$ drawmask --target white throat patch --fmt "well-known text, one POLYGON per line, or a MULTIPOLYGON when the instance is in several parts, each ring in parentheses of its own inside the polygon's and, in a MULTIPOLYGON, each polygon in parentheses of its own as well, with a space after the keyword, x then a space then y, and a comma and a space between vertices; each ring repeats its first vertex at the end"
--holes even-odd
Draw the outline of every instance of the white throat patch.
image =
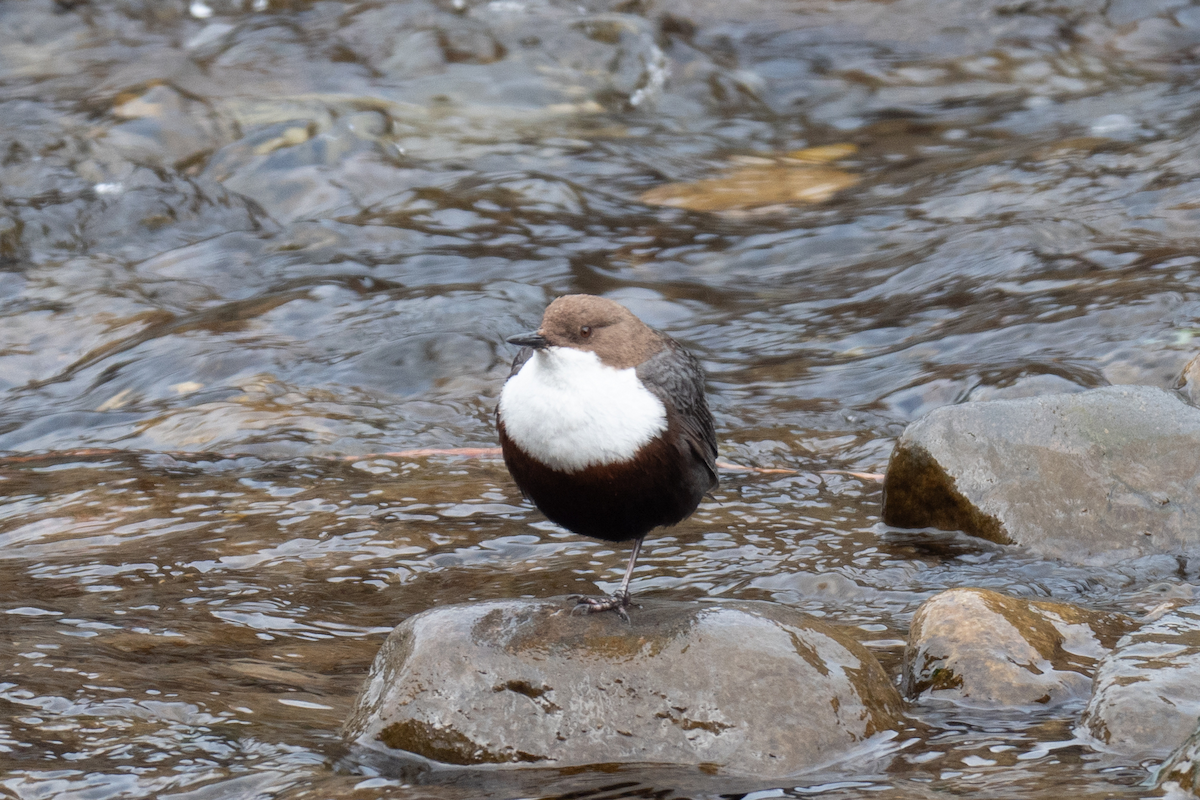
POLYGON ((618 369, 604 365, 593 352, 564 347, 551 347, 537 351, 505 384, 500 395, 499 413, 508 437, 526 453, 550 467, 565 472, 578 472, 588 467, 630 460, 638 450, 668 428, 664 404, 640 383, 633 368, 618 369))

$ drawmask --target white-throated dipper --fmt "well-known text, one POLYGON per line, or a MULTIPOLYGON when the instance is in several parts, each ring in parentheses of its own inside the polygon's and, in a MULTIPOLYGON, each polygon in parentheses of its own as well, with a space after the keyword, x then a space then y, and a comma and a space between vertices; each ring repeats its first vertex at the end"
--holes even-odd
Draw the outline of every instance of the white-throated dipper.
POLYGON ((655 527, 675 525, 693 513, 704 495, 717 485, 715 432, 703 390, 704 374, 697 360, 670 337, 649 327, 618 302, 592 295, 567 295, 550 303, 536 332, 511 337, 506 341, 522 346, 502 391, 496 413, 499 438, 505 463, 521 491, 550 520, 575 533, 612 542, 633 540, 633 550, 619 590, 611 596, 581 598, 578 608, 586 612, 616 610, 623 615, 630 602, 629 583, 644 536, 655 527))

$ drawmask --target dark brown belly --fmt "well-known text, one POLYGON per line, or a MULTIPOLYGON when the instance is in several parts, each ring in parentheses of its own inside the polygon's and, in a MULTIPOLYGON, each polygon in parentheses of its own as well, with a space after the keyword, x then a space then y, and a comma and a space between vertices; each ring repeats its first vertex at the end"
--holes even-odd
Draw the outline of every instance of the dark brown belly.
POLYGON ((673 525, 690 516, 713 483, 706 466, 686 449, 673 444, 666 438, 660 437, 643 447, 631 461, 610 465, 589 467, 576 473, 560 473, 531 458, 507 437, 502 422, 498 428, 505 463, 517 484, 547 518, 572 532, 609 541, 622 541, 639 538, 655 527, 673 525))

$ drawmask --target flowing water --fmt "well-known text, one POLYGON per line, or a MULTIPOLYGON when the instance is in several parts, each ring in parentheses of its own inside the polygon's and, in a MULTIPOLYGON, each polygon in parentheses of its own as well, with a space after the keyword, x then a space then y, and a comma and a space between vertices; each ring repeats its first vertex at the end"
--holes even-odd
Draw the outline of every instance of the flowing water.
MULTIPOLYGON (((686 2, 678 0, 346 0, 11 0, 0 4, 0 517, 0 796, 18 798, 471 798, 493 796, 693 797, 733 792, 714 778, 651 770, 515 778, 494 772, 386 778, 347 758, 337 731, 384 635, 408 615, 444 603, 613 589, 626 551, 561 532, 523 502, 495 454, 491 412, 514 351, 502 339, 534 327, 546 302, 568 291, 608 294, 683 342, 705 363, 723 460, 782 472, 731 471, 693 519, 649 539, 633 583, 635 593, 681 599, 763 599, 786 604, 851 628, 896 674, 911 614, 923 599, 950 586, 977 586, 1136 613, 1198 581, 1194 564, 1153 557, 1105 569, 1064 565, 956 535, 914 535, 881 526, 879 474, 903 426, 944 403, 1129 383, 1176 387, 1200 329, 1200 8, 1182 0, 686 2)), ((754 797, 1144 797, 1150 766, 1098 752, 1074 736, 1075 707, 1034 713, 915 710, 912 731, 829 772, 759 788, 754 797)))

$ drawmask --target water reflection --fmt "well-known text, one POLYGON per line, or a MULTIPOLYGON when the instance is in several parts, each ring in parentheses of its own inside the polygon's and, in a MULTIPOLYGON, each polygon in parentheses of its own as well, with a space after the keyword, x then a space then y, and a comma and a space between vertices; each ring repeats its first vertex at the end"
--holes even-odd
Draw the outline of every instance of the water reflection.
MULTIPOLYGON (((0 787, 16 797, 469 797, 578 792, 580 796, 699 796, 781 788, 725 786, 670 772, 559 777, 542 785, 421 773, 422 787, 339 767, 337 728, 385 631, 435 603, 611 589, 625 552, 548 527, 522 502, 496 460, 347 455, 494 445, 490 413, 510 356, 503 337, 530 327, 553 294, 603 292, 683 341, 704 361, 724 459, 796 470, 794 475, 733 474, 688 523, 653 537, 633 578, 637 594, 778 601, 851 627, 894 670, 911 612, 930 593, 965 584, 1137 613, 1196 581, 1195 566, 1153 557, 1103 570, 1063 566, 956 536, 893 532, 878 523, 879 486, 845 472, 881 472, 902 425, 945 403, 1135 382, 1172 388, 1194 350, 1198 321, 1195 75, 1200 16, 1187 2, 1052 5, 911 0, 895 3, 401 2, 253 0, 180 3, 37 0, 0 6, 0 449, 0 541, 5 713, 0 719, 0 787), (639 197, 813 146, 849 144, 838 167, 860 182, 823 203, 709 213, 648 206, 639 197)), ((900 754, 783 788, 790 796, 967 792, 1028 797, 1129 793, 1144 771, 1081 749, 1060 713, 1015 720, 928 714, 900 754)))
MULTIPOLYGON (((313 782, 335 796, 359 796, 358 781, 328 770, 339 749, 337 733, 379 644, 397 621, 437 603, 595 591, 618 581, 625 553, 551 527, 517 497, 498 462, 474 459, 264 460, 120 455, 19 459, 4 464, 7 517, 0 528, 9 575, 0 597, 11 634, 5 654, 12 664, 0 689, 13 710, 2 751, 11 775, 3 784, 17 796, 160 796, 196 785, 197 797, 232 797, 249 790, 284 797, 313 782)), ((943 587, 966 584, 1112 606, 1128 605, 1127 586, 1147 583, 1153 564, 1105 573, 1047 565, 996 545, 892 537, 877 523, 878 485, 841 476, 760 476, 734 473, 689 522, 652 538, 633 580, 638 595, 697 599, 772 599, 848 626, 896 670, 909 617, 923 598, 943 587)), ((933 716, 922 724, 946 732, 906 746, 904 759, 944 782, 969 772, 984 780, 998 758, 1021 774, 1005 782, 1048 781, 1064 761, 1044 735, 996 733, 996 715, 954 724, 933 716)), ((505 789, 485 778, 441 787, 449 798, 505 789)))

